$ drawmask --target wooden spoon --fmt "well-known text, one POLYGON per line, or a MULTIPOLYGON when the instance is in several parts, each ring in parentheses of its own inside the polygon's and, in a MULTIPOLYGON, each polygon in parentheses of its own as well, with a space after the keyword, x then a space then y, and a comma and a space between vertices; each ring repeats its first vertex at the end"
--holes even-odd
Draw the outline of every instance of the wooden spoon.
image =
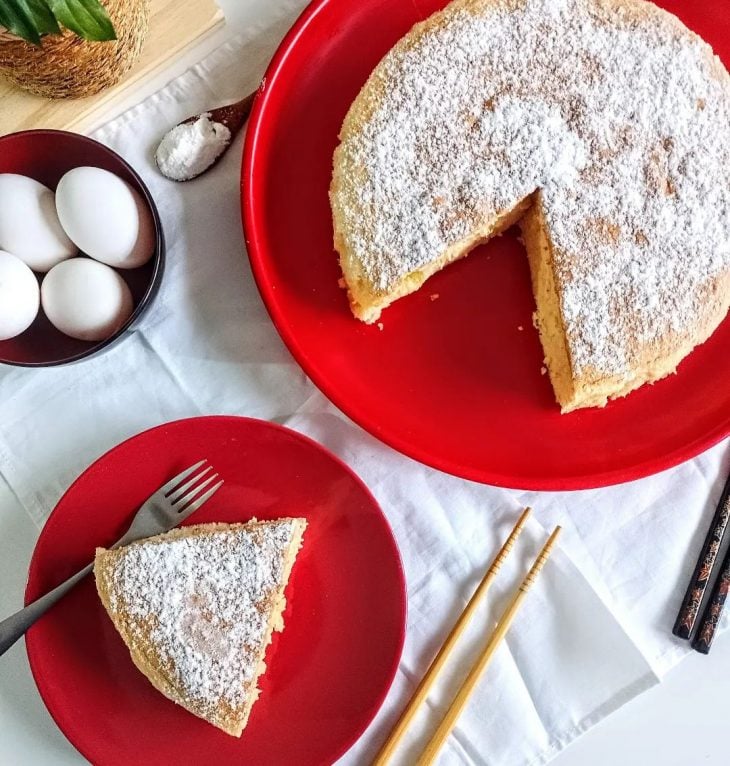
POLYGON ((156 150, 155 159, 160 172, 168 178, 177 181, 187 181, 197 177, 211 168, 221 159, 248 118, 255 95, 255 91, 238 102, 194 115, 184 120, 165 134, 156 150))

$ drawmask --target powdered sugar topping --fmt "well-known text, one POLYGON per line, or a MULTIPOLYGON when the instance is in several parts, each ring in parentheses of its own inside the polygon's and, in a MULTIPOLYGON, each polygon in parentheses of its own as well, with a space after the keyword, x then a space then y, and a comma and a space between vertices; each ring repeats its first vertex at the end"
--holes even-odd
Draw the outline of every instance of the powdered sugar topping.
POLYGON ((156 163, 163 174, 172 180, 185 181, 196 177, 210 167, 227 147, 231 140, 231 133, 226 125, 212 120, 209 112, 199 116, 197 120, 177 125, 165 135, 159 145, 155 155, 156 163))
POLYGON ((337 201, 344 215, 346 244, 376 290, 386 291, 406 275, 440 258, 446 249, 467 239, 483 223, 510 209, 537 191, 552 240, 570 353, 575 372, 586 368, 620 374, 630 366, 632 349, 683 330, 695 319, 714 278, 730 269, 730 140, 730 79, 707 45, 668 15, 648 3, 601 0, 486 0, 451 4, 439 22, 424 33, 412 35, 390 52, 372 76, 370 91, 378 93, 359 131, 345 132, 340 151, 342 188, 337 201))
POLYGON ((285 554, 292 541, 295 521, 282 520, 272 524, 238 527, 232 530, 212 531, 197 536, 166 539, 127 547, 113 572, 109 590, 112 610, 124 609, 130 617, 128 623, 134 639, 143 640, 147 632, 161 654, 166 669, 189 699, 213 711, 221 700, 236 710, 241 708, 257 674, 258 651, 265 637, 273 595, 282 584, 285 554))

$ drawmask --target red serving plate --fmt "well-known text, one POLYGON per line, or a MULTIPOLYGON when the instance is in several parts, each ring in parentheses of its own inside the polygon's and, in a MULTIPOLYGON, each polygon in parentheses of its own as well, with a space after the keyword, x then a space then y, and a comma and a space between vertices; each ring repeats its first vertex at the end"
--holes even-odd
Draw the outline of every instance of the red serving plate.
POLYGON ((396 670, 404 640, 406 605, 404 578, 398 551, 387 521, 367 488, 343 463, 314 442, 290 430, 261 421, 230 417, 207 417, 175 422, 144 432, 108 452, 81 475, 62 498, 43 529, 31 562, 26 603, 38 597, 90 561, 97 545, 109 545, 119 537, 142 502, 171 477, 202 458, 207 458, 226 482, 216 495, 185 523, 234 522, 294 515, 307 517, 309 524, 287 591, 284 633, 276 634, 267 654, 267 671, 261 683, 262 692, 240 740, 229 736, 183 710, 156 691, 136 668, 99 600, 91 577, 87 579, 27 633, 26 642, 32 671, 43 699, 60 728, 83 755, 96 766, 200 766, 204 764, 254 764, 258 766, 328 766, 354 743, 380 707, 396 670))
MULTIPOLYGON (((434 276, 418 293, 401 300, 383 313, 383 330, 355 321, 349 311, 332 242, 332 226, 327 192, 338 131, 349 106, 377 62, 413 24, 446 4, 441 0, 317 0, 309 6, 285 38, 268 69, 252 113, 245 146, 241 185, 244 226, 251 264, 263 299, 282 337, 307 374, 339 408, 374 435, 413 458, 450 473, 489 484, 543 490, 580 489, 616 483, 652 474, 696 455, 730 433, 730 321, 726 320, 710 339, 679 366, 678 374, 598 409, 560 416, 548 378, 541 374, 543 353, 530 318, 534 308, 526 255, 512 234, 491 242, 434 276)), ((726 63, 730 63, 730 16, 726 0, 659 2, 712 44, 726 63)))

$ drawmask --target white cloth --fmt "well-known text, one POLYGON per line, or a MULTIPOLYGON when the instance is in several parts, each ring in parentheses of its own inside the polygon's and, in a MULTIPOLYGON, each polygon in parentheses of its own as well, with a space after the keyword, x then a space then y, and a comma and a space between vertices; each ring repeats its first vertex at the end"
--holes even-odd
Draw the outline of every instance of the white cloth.
MULTIPOLYGON (((407 642, 395 684, 374 723, 341 763, 360 764, 373 755, 521 509, 528 504, 537 509, 524 543, 501 575, 485 613, 478 617, 400 755, 400 763, 417 753, 462 678, 519 572, 555 523, 566 527, 560 549, 549 563, 440 757, 439 764, 543 764, 583 731, 661 677, 688 649, 670 635, 672 623, 728 468, 727 442, 675 469, 645 480, 608 489, 570 493, 513 492, 475 484, 434 471, 394 452, 355 426, 318 393, 289 355, 268 318, 249 271, 241 231, 238 189, 241 137, 218 168, 194 182, 174 185, 154 171, 153 150, 165 129, 190 113, 239 96, 255 86, 274 48, 302 3, 282 2, 254 29, 221 49, 192 70, 93 135, 126 157, 145 179, 160 208, 168 244, 168 267, 158 302, 134 336, 103 356, 72 367, 45 370, 1 369, 0 374, 0 474, 39 528, 65 488, 91 461, 125 437, 161 422, 206 413, 231 413, 273 419, 314 437, 349 463, 375 493, 396 534, 405 566, 409 603, 407 642)), ((0 539, 0 557, 10 554, 0 539)))

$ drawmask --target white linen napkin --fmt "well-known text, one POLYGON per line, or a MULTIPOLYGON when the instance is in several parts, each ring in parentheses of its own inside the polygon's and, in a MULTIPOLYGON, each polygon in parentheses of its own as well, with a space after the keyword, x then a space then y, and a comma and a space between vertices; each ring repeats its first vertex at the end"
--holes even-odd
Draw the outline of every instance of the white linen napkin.
POLYGON ((42 370, 0 369, 0 473, 35 523, 40 527, 64 489, 95 458, 127 436, 164 421, 201 414, 230 413, 273 419, 310 435, 342 457, 364 479, 382 505, 398 540, 407 576, 409 608, 406 648, 393 688, 371 728, 340 763, 357 764, 373 756, 524 504, 537 509, 519 552, 502 573, 488 606, 470 628, 467 638, 401 753, 402 762, 417 752, 445 708, 523 566, 556 522, 566 527, 561 546, 547 566, 440 758, 439 764, 543 764, 590 726, 660 678, 688 649, 671 637, 671 626, 729 466, 727 442, 677 468, 654 477, 608 489, 570 493, 542 493, 501 490, 451 477, 405 458, 362 431, 325 400, 296 365, 276 333, 261 302, 248 267, 241 230, 238 186, 242 137, 216 169, 192 183, 176 184, 163 179, 154 169, 153 151, 164 130, 190 114, 240 96, 256 85, 269 58, 302 3, 276 2, 256 27, 93 135, 123 155, 142 174, 159 206, 168 243, 168 266, 159 300, 137 333, 109 353, 73 367, 42 370))

